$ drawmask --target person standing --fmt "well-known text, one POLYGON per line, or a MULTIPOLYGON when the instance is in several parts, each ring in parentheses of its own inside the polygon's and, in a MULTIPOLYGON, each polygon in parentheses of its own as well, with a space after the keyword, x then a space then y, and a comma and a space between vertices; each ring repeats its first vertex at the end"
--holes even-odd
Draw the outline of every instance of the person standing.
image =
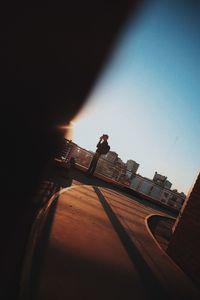
POLYGON ((89 167, 86 173, 89 175, 93 175, 93 173, 94 173, 99 159, 102 154, 107 154, 110 149, 110 146, 109 146, 107 141, 109 137, 107 134, 103 134, 100 138, 100 139, 96 147, 97 147, 97 149, 93 157, 89 167))

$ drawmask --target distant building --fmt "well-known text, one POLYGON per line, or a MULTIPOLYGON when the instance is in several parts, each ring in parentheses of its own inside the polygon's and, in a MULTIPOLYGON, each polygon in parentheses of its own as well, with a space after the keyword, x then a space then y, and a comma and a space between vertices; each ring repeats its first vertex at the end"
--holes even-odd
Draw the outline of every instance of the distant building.
POLYGON ((119 158, 118 159, 115 164, 114 168, 115 172, 114 173, 114 178, 112 178, 118 181, 123 182, 126 178, 126 166, 124 162, 119 158))
POLYGON ((153 178, 153 180, 154 182, 163 187, 169 188, 170 189, 172 185, 172 184, 168 179, 167 181, 167 176, 162 176, 164 175, 158 174, 156 171, 153 178))
POLYGON ((153 181, 159 184, 163 184, 167 179, 167 177, 157 173, 156 171, 153 178, 153 181))
POLYGON ((172 183, 168 180, 166 180, 164 184, 164 188, 165 187, 169 189, 172 187, 172 183))
POLYGON ((96 171, 112 179, 122 183, 126 182, 126 184, 128 179, 126 176, 126 164, 119 158, 117 153, 112 151, 109 151, 108 154, 104 155, 101 156, 98 162, 96 171))
POLYGON ((184 202, 186 197, 184 193, 178 193, 178 192, 165 189, 163 189, 160 200, 167 205, 177 209, 180 210, 184 202))
POLYGON ((124 165, 124 163, 121 158, 118 157, 117 161, 120 165, 124 165))
POLYGON ((113 151, 109 151, 107 154, 102 156, 104 159, 112 163, 116 162, 118 159, 118 154, 117 153, 113 151))
POLYGON ((87 151, 87 150, 80 147, 76 145, 73 149, 73 154, 72 154, 75 159, 76 164, 77 164, 81 165, 85 167, 89 167, 89 165, 92 159, 94 153, 91 151, 87 151))
POLYGON ((126 164, 127 170, 128 171, 134 174, 136 173, 139 167, 139 164, 133 160, 127 160, 126 164))
POLYGON ((126 174, 127 178, 131 180, 133 177, 134 176, 132 172, 131 172, 126 169, 126 174))
POLYGON ((136 174, 132 179, 131 181, 130 188, 140 193, 158 201, 177 210, 180 210, 182 206, 185 199, 185 195, 183 193, 179 193, 176 191, 172 191, 168 188, 165 187, 164 184, 160 184, 160 182, 156 182, 150 179, 140 176, 142 175, 136 174))
POLYGON ((110 178, 114 177, 113 176, 113 164, 108 162, 108 161, 102 158, 100 158, 97 165, 96 170, 96 172, 101 173, 101 174, 110 178))

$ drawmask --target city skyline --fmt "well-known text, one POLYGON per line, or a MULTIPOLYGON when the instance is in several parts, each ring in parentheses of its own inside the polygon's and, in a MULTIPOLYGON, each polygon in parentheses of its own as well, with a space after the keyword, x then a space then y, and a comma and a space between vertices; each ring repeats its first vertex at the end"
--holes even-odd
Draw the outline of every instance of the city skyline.
MULTIPOLYGON (((139 166, 140 168, 140 163, 135 161, 136 160, 131 159, 131 158, 126 161, 126 162, 122 160, 121 159, 116 151, 112 151, 111 149, 108 153, 110 152, 116 154, 117 158, 117 160, 121 160, 124 165, 126 165, 129 161, 134 162, 134 164, 138 165, 137 169, 135 173, 137 175, 142 176, 142 177, 150 180, 153 181, 154 178, 156 174, 163 177, 166 177, 166 180, 168 181, 171 179, 167 177, 169 176, 164 176, 167 175, 157 173, 157 171, 155 171, 152 178, 145 177, 143 174, 143 177, 138 171, 139 166)), ((95 152, 88 149, 84 149, 83 147, 84 150, 94 154, 94 153, 95 152)), ((170 184, 172 184, 172 188, 170 187, 169 189, 172 191, 177 190, 173 187, 173 183, 170 184)), ((107 155, 103 155, 102 157, 106 156, 105 157, 106 161, 107 159, 107 155)), ((80 144, 79 146, 78 144, 76 145, 80 148, 82 148, 80 144)), ((178 191, 179 193, 183 193, 182 191, 178 191)), ((128 171, 128 168, 127 169, 128 171)))
POLYGON ((78 116, 74 119, 73 140, 81 146, 94 151, 99 137, 106 132, 110 137, 109 142, 112 151, 116 151, 124 161, 131 159, 140 162, 140 174, 151 179, 155 171, 168 177, 173 183, 173 187, 187 194, 199 170, 200 164, 200 159, 199 155, 200 143, 198 139, 200 135, 200 104, 198 99, 200 92, 199 82, 200 76, 200 65, 198 57, 200 49, 198 8, 186 1, 181 2, 177 1, 154 1, 151 6, 144 6, 135 22, 130 18, 121 32, 112 53, 88 97, 88 101, 78 116))

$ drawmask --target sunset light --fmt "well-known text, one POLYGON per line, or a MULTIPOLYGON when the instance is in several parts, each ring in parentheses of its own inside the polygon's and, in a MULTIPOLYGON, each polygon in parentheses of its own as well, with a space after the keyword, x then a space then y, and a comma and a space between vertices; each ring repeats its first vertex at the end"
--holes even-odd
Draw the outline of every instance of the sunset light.
POLYGON ((200 143, 198 138, 200 134, 200 106, 198 98, 200 93, 199 80, 199 53, 194 46, 197 40, 194 24, 200 23, 194 10, 186 17, 191 19, 192 23, 184 23, 187 11, 187 4, 185 4, 184 10, 180 11, 178 5, 173 7, 174 10, 170 10, 170 5, 161 1, 155 1, 153 5, 140 12, 137 22, 133 24, 131 18, 120 35, 111 57, 96 83, 84 108, 75 120, 73 131, 73 141, 86 149, 94 151, 99 136, 105 132, 109 133, 111 149, 117 152, 122 160, 133 159, 140 163, 139 173, 152 179, 155 170, 165 175, 173 182, 173 187, 181 191, 187 192, 200 167, 200 160, 199 155, 200 143))

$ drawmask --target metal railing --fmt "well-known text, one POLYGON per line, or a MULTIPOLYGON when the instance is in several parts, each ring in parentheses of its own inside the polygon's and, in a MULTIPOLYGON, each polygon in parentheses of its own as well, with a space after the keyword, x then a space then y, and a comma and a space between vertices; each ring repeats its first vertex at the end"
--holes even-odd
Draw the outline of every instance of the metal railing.
MULTIPOLYGON (((110 161, 105 158, 105 155, 102 155, 99 159, 97 164, 96 169, 94 174, 97 176, 100 175, 114 182, 122 184, 128 187, 130 183, 125 175, 126 171, 127 170, 116 163, 110 161)), ((92 160, 94 153, 82 148, 79 146, 74 144, 71 153, 71 157, 75 158, 75 162, 76 166, 84 170, 88 169, 92 160)))
MULTIPOLYGON (((126 167, 118 162, 117 161, 113 162, 108 160, 105 155, 101 155, 98 161, 94 174, 95 176, 108 182, 114 183, 124 187, 128 187, 134 191, 138 192, 142 195, 147 196, 153 199, 159 203, 163 204, 161 197, 154 197, 153 194, 154 188, 151 189, 151 193, 146 193, 138 188, 134 188, 130 179, 126 175, 126 167)), ((62 164, 66 167, 70 166, 70 162, 72 158, 74 159, 76 168, 86 171, 89 167, 93 157, 94 153, 83 148, 72 142, 73 141, 66 140, 66 146, 60 155, 59 159, 62 164)), ((182 203, 178 204, 175 200, 173 203, 169 202, 170 203, 163 203, 165 204, 174 208, 178 210, 182 207, 182 203)))

